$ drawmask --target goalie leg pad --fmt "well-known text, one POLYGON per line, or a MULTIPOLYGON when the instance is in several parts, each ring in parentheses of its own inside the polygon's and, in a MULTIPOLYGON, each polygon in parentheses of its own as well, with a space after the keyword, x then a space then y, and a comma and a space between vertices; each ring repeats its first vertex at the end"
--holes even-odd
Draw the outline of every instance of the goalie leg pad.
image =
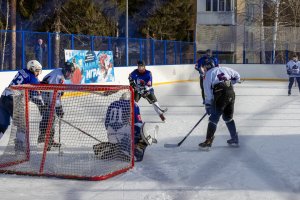
POLYGON ((157 125, 154 127, 146 123, 143 123, 142 127, 141 128, 141 136, 143 140, 147 145, 151 145, 153 143, 157 143, 157 136, 159 128, 159 126, 157 125))
POLYGON ((93 150, 95 155, 103 155, 105 151, 106 152, 112 152, 116 150, 116 144, 115 144, 108 142, 101 142, 101 143, 94 145, 93 146, 93 150))
POLYGON ((120 144, 116 144, 108 142, 101 142, 101 143, 94 145, 93 148, 94 154, 99 158, 104 160, 113 159, 118 159, 124 161, 130 161, 130 155, 125 153, 126 152, 122 150, 122 146, 120 144))
POLYGON ((139 162, 142 161, 144 156, 145 150, 147 146, 147 145, 143 140, 142 142, 137 144, 134 150, 134 152, 135 162, 139 162))

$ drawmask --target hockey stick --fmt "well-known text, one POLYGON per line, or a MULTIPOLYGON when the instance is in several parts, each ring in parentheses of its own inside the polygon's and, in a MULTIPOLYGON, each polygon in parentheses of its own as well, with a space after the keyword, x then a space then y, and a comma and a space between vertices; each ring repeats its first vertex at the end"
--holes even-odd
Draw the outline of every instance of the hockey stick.
MULTIPOLYGON (((163 109, 156 105, 157 104, 151 103, 153 105, 159 110, 164 113, 167 112, 168 108, 163 109)), ((147 102, 152 102, 147 96, 143 97, 147 100, 149 101, 147 102)))
POLYGON ((69 122, 61 118, 59 118, 59 120, 65 123, 79 131, 84 134, 88 136, 101 143, 103 141, 101 141, 95 137, 86 132, 79 128, 75 126, 69 122))
MULTIPOLYGON (((61 143, 61 120, 59 117, 59 144, 62 144, 61 143)), ((61 150, 61 145, 59 145, 58 149, 59 153, 59 154, 57 155, 62 156, 63 152, 61 150)))
POLYGON ((206 112, 202 117, 189 132, 179 143, 175 144, 164 144, 165 149, 166 148, 170 148, 179 147, 186 139, 199 124, 205 117, 207 114, 206 112))

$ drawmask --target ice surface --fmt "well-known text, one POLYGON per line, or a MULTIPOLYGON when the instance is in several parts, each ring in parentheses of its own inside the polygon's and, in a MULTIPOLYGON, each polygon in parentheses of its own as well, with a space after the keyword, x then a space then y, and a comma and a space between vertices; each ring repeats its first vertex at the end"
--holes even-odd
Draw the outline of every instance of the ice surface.
MULTIPOLYGON (((267 200, 300 200, 300 100, 299 90, 293 86, 292 96, 287 95, 287 82, 246 81, 235 86, 236 95, 235 119, 240 138, 240 148, 229 148, 226 143, 229 134, 223 121, 220 120, 213 145, 209 152, 198 151, 198 144, 206 138, 207 116, 179 148, 164 148, 164 143, 178 143, 193 127, 205 112, 200 94, 199 83, 195 82, 180 83, 156 86, 155 92, 161 106, 169 109, 166 114, 167 122, 162 124, 152 106, 144 100, 139 101, 143 121, 159 126, 158 143, 147 148, 143 162, 137 163, 134 168, 126 173, 104 181, 94 182, 59 179, 54 178, 8 175, 0 175, 0 190, 1 200, 11 199, 34 200, 32 199, 65 200, 69 199, 76 200, 86 199, 93 200, 138 200, 142 199, 149 200, 267 200)), ((4 148, 6 137, 0 141, 0 152, 4 148)))

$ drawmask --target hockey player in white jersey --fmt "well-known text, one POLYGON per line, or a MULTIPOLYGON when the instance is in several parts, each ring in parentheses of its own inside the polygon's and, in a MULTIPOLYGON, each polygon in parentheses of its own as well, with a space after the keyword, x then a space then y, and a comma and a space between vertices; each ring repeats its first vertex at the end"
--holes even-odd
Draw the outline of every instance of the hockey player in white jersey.
POLYGON ((300 62, 298 61, 298 57, 295 53, 292 57, 292 59, 287 63, 286 67, 287 73, 289 77, 288 93, 289 97, 291 95, 291 91, 295 78, 298 84, 299 91, 300 93, 300 62))
MULTIPOLYGON (((69 62, 65 62, 63 68, 59 68, 55 69, 43 78, 42 82, 40 83, 45 84, 64 84, 66 79, 67 80, 71 79, 75 70, 75 67, 73 63, 69 62)), ((48 120, 50 116, 50 107, 53 93, 49 92, 42 92, 42 96, 44 101, 44 106, 40 108, 41 116, 42 114, 42 119, 40 122, 39 128, 40 132, 38 139, 38 143, 42 143, 45 142, 45 137, 47 126, 48 120)), ((61 102, 61 98, 63 94, 64 93, 58 93, 56 98, 55 111, 56 115, 60 118, 63 118, 64 114, 63 108, 61 102)), ((48 145, 48 150, 50 150, 52 146, 53 147, 58 147, 61 145, 60 144, 54 141, 54 133, 55 135, 54 123, 52 123, 52 125, 50 133, 50 139, 48 145)), ((55 116, 54 114, 54 119, 50 120, 53 122, 55 121, 55 116)))
POLYGON ((230 133, 231 139, 227 140, 227 143, 231 145, 238 145, 239 141, 234 120, 233 119, 234 108, 235 98, 235 93, 233 87, 234 83, 240 82, 240 77, 239 73, 234 70, 230 68, 224 67, 215 67, 214 62, 209 59, 203 66, 206 76, 204 81, 205 101, 205 105, 206 111, 209 116, 209 120, 206 137, 205 141, 199 144, 199 147, 204 148, 212 147, 211 146, 214 139, 214 135, 221 115, 230 133))

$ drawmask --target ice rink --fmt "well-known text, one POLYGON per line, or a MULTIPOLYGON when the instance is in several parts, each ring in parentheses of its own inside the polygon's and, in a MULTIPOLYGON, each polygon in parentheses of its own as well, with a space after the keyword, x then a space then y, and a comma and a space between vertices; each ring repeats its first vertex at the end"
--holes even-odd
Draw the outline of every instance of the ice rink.
MULTIPOLYGON (((28 200, 42 199, 53 200, 97 200, 101 199, 106 200, 263 200, 300 200, 300 96, 298 88, 293 87, 292 96, 287 95, 287 82, 259 81, 245 81, 241 84, 235 85, 236 96, 235 113, 234 117, 240 137, 240 148, 227 147, 226 141, 229 137, 229 133, 224 123, 221 119, 217 129, 216 136, 213 146, 209 152, 198 150, 198 144, 205 139, 208 118, 206 117, 179 148, 164 148, 164 143, 178 143, 193 127, 205 112, 200 94, 199 82, 186 82, 155 86, 155 92, 161 106, 169 109, 166 114, 167 122, 162 124, 152 106, 142 99, 139 103, 143 121, 160 127, 158 138, 158 144, 147 147, 143 162, 135 164, 133 169, 125 173, 104 181, 93 182, 41 177, 37 177, 10 175, 0 175, 0 192, 1 200, 9 200, 13 199, 28 200)), ((5 144, 5 138, 0 141, 0 147, 5 144)))

